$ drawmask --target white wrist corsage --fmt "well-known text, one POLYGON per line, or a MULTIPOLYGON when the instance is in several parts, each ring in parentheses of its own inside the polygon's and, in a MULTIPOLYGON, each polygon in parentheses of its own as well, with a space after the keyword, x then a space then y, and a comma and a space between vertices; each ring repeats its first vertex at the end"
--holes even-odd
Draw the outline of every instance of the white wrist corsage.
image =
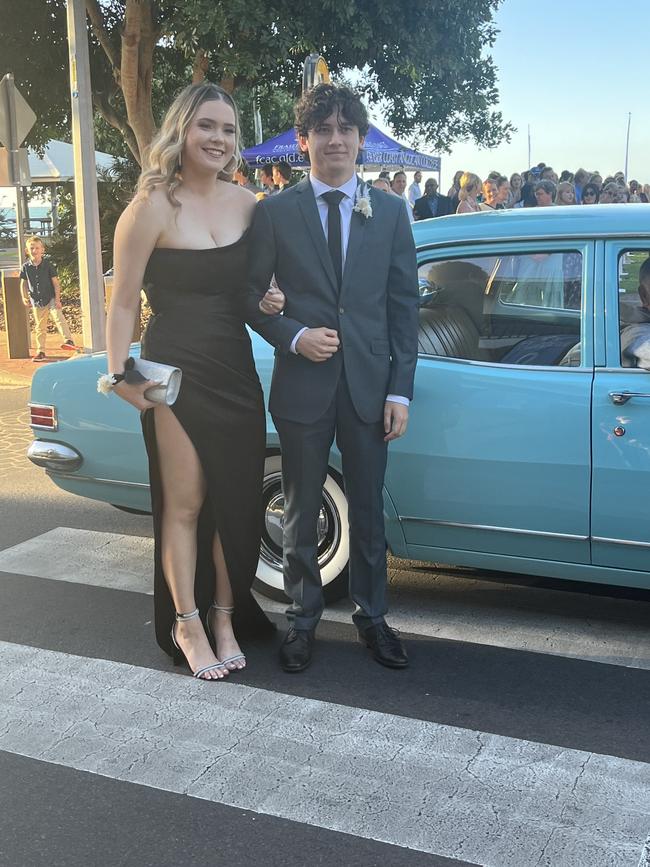
POLYGON ((97 392, 105 395, 109 395, 118 381, 114 374, 101 374, 97 381, 97 392))
POLYGON ((353 211, 360 213, 364 218, 368 219, 372 217, 372 205, 370 197, 370 191, 368 185, 364 184, 360 184, 357 188, 355 197, 355 201, 353 211))

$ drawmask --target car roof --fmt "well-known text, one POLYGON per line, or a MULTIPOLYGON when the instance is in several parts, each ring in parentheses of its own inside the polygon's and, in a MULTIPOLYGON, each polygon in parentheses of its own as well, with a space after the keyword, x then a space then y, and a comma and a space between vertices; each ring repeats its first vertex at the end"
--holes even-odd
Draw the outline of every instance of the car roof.
POLYGON ((520 208, 455 215, 418 221, 412 225, 416 246, 421 247, 469 242, 486 242, 502 240, 613 237, 625 236, 646 237, 650 243, 650 203, 623 204, 556 206, 520 208))

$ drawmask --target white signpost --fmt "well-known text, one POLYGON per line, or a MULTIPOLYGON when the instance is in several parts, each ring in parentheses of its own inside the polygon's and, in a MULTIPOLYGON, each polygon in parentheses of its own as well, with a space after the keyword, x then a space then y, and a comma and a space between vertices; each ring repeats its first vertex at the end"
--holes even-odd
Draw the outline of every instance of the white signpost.
POLYGON ((67 15, 71 102, 72 138, 74 153, 75 199, 76 211, 80 292, 84 351, 102 351, 106 345, 106 317, 104 307, 104 286, 103 281, 93 123, 93 115, 85 0, 67 0, 67 15))

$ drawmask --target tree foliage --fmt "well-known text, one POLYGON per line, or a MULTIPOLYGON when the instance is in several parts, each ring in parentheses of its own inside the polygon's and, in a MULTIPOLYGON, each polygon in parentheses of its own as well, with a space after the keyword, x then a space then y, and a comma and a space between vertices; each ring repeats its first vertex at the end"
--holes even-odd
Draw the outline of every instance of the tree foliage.
MULTIPOLYGON (((380 106, 383 116, 397 135, 447 150, 455 140, 471 138, 481 145, 492 146, 508 136, 513 129, 494 108, 497 101, 496 70, 488 52, 496 37, 493 15, 501 0, 378 0, 292 0, 183 0, 85 0, 89 18, 91 66, 94 104, 100 117, 138 161, 167 105, 182 86, 205 75, 231 91, 248 96, 256 89, 267 135, 281 132, 268 124, 271 106, 277 119, 284 118, 284 103, 273 98, 278 91, 293 99, 300 91, 303 60, 308 53, 316 51, 324 55, 335 77, 350 69, 358 71, 357 82, 369 104, 380 106)), ((50 138, 65 138, 69 123, 69 100, 65 0, 0 0, 5 70, 14 72, 18 86, 40 117, 28 143, 39 146, 50 138)), ((248 104, 243 105, 246 130, 251 130, 248 104)))
POLYGON ((0 0, 0 20, 2 24, 2 51, 0 55, 0 73, 13 72, 18 89, 35 112, 38 119, 28 136, 27 143, 33 147, 41 147, 51 139, 69 140, 70 112, 70 95, 68 73, 68 54, 65 5, 57 0, 0 0))
MULTIPOLYGON (((119 217, 133 196, 133 192, 139 175, 139 168, 132 160, 122 159, 117 161, 110 170, 98 169, 98 202, 100 217, 100 237, 103 271, 107 270, 113 266, 113 243, 115 228, 119 217)), ((58 210, 59 222, 56 236, 48 242, 48 249, 58 266, 63 288, 76 285, 77 279, 78 254, 76 229, 77 225, 74 189, 72 182, 60 186, 58 192, 58 210)), ((34 186, 31 194, 42 199, 46 196, 45 188, 34 186)))

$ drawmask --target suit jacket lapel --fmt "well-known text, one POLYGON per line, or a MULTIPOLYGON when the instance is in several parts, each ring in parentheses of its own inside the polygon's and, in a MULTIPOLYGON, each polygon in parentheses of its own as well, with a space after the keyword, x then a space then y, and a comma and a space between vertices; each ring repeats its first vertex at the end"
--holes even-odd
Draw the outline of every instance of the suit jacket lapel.
MULTIPOLYGON (((347 287, 355 262, 362 247, 369 219, 361 214, 353 210, 351 218, 349 237, 341 289, 341 297, 347 287)), ((357 177, 358 185, 364 183, 361 179, 357 177)), ((368 190, 368 197, 373 198, 368 190)))
POLYGON ((325 272, 335 292, 338 291, 336 276, 327 244, 314 194, 308 176, 297 185, 296 189, 300 194, 298 198, 298 204, 315 248, 318 254, 325 272))

